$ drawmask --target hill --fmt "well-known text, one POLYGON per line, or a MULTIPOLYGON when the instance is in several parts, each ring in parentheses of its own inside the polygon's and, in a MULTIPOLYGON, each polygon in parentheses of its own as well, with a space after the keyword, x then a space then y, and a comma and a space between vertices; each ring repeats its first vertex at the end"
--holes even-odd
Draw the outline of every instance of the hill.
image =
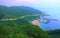
POLYGON ((60 38, 60 29, 58 30, 52 30, 46 32, 52 37, 50 38, 60 38))
MULTIPOLYGON (((15 20, 9 21, 11 20, 1 21, 0 22, 0 38, 49 38, 48 34, 40 28, 40 27, 29 23, 30 18, 32 19, 37 18, 33 16, 35 18, 29 17, 27 18, 15 20)), ((33 8, 24 6, 14 6, 12 7, 0 6, 0 21, 1 19, 10 18, 18 18, 22 16, 27 15, 38 14, 42 14, 42 12, 33 8)), ((38 18, 39 18, 39 17, 38 16, 38 18)))
POLYGON ((27 15, 38 14, 42 14, 42 12, 33 8, 25 6, 14 6, 10 7, 4 6, 0 6, 0 18, 17 18, 21 16, 27 15))
POLYGON ((18 20, 20 21, 15 20, 17 21, 1 21, 0 24, 0 38, 49 38, 49 35, 39 27, 35 25, 33 25, 29 23, 24 20, 18 20))

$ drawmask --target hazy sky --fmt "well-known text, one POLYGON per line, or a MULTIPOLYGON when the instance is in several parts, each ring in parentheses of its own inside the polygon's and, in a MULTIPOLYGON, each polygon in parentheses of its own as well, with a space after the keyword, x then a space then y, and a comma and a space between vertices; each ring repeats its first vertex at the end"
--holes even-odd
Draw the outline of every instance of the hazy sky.
POLYGON ((52 8, 59 8, 60 7, 59 3, 60 5, 60 0, 0 0, 0 4, 9 6, 16 5, 20 6, 23 5, 31 6, 36 7, 40 7, 45 8, 43 7, 47 8, 51 7, 52 8))
POLYGON ((50 12, 54 12, 52 13, 56 16, 58 14, 59 16, 60 13, 57 13, 60 12, 59 10, 60 8, 60 0, 0 0, 0 5, 13 6, 29 6, 40 10, 48 12, 49 11, 50 12), (55 12, 57 12, 56 15, 55 14, 55 12), (58 10, 59 11, 57 11, 57 10, 58 10))
MULTIPOLYGON (((60 0, 0 0, 0 5, 6 5, 6 6, 29 6, 39 10, 44 11, 49 14, 52 15, 49 18, 51 18, 54 19, 55 17, 56 19, 60 20, 60 0)), ((60 24, 59 23, 60 23, 60 21, 57 22, 51 22, 51 23, 49 23, 48 25, 45 26, 43 26, 44 28, 48 29, 49 27, 53 29, 60 28, 60 24), (54 24, 53 23, 54 23, 54 24), (53 25, 52 24, 53 24, 53 25), (49 26, 48 26, 49 25, 49 26), (48 28, 47 28, 48 27, 48 28)))

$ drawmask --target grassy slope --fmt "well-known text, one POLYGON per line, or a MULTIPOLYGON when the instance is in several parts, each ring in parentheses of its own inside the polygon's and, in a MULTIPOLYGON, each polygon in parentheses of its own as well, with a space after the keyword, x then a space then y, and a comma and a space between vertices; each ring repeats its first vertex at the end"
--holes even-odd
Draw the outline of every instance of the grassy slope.
POLYGON ((51 30, 53 31, 48 31, 48 33, 51 37, 52 38, 60 38, 60 30, 51 30))
MULTIPOLYGON (((21 31, 25 35, 26 36, 26 35, 29 35, 29 37, 35 37, 35 38, 38 37, 39 38, 41 37, 41 38, 48 38, 48 35, 47 34, 45 34, 45 32, 40 27, 36 27, 35 25, 28 24, 26 21, 23 20, 21 21, 21 20, 17 20, 17 21, 2 21, 2 22, 0 21, 0 38, 2 34, 4 37, 10 35, 10 37, 12 37, 11 35, 13 35, 13 34, 15 35, 15 34, 18 34, 18 36, 17 36, 19 38, 21 35, 20 34, 21 31), (23 23, 25 23, 24 25, 23 23), (27 34, 25 35, 25 34, 27 34)), ((16 38, 15 36, 12 36, 16 38)))

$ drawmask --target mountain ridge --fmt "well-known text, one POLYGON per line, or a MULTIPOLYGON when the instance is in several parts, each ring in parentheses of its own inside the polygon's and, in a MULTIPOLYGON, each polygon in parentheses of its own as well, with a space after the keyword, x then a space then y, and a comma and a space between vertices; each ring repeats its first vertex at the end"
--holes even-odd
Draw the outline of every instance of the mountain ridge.
POLYGON ((26 15, 38 14, 42 14, 43 13, 39 10, 35 9, 31 7, 25 6, 13 6, 9 7, 5 6, 0 6, 0 14, 1 16, 0 17, 4 16, 4 18, 7 17, 5 18, 17 17, 18 17, 26 15))

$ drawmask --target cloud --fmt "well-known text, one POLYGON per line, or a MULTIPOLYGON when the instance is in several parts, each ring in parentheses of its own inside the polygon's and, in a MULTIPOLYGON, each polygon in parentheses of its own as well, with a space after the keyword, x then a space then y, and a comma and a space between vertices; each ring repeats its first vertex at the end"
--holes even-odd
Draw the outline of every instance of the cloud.
POLYGON ((11 1, 12 3, 10 4, 17 5, 33 5, 38 4, 38 0, 15 0, 11 1))
POLYGON ((13 2, 18 3, 36 3, 38 1, 36 0, 16 0, 13 2))
POLYGON ((52 2, 60 2, 60 0, 49 0, 52 2))
POLYGON ((39 6, 44 5, 42 6, 46 5, 44 6, 49 5, 57 4, 55 5, 60 4, 60 0, 0 0, 0 4, 10 6, 17 5, 21 6, 19 5, 25 5, 34 6, 34 5, 38 6, 41 5, 39 6))
POLYGON ((38 3, 38 0, 0 0, 0 4, 3 5, 11 6, 16 5, 26 5, 26 4, 30 5, 34 4, 33 5, 38 3))
POLYGON ((26 2, 30 3, 34 3, 38 1, 35 0, 15 0, 15 2, 25 2, 26 4, 26 2))
MULTIPOLYGON (((53 3, 60 2, 60 0, 45 0, 46 3, 47 2, 52 2, 53 3)), ((43 0, 43 1, 44 1, 44 0, 43 0)))

